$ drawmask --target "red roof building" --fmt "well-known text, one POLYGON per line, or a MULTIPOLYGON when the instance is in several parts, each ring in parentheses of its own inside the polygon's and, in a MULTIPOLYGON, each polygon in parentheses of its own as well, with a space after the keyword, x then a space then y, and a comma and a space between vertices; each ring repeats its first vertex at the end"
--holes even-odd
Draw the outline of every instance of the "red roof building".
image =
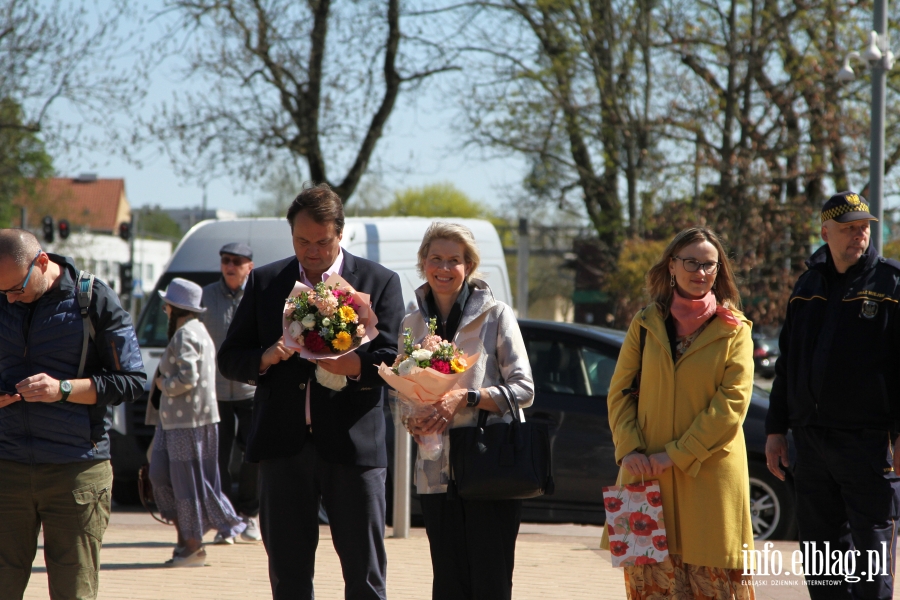
POLYGON ((61 219, 66 219, 73 230, 83 230, 99 233, 116 234, 120 223, 130 221, 130 206, 125 193, 124 179, 100 179, 90 173, 74 178, 52 178, 37 186, 33 195, 27 200, 23 198, 14 203, 27 209, 29 223, 38 223, 45 216, 51 216, 56 223, 61 219))

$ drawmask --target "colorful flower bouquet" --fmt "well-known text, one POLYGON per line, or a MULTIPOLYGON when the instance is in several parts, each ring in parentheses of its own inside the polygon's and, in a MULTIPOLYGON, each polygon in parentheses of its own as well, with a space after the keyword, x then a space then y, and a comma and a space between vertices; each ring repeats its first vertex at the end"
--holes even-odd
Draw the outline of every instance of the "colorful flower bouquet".
MULTIPOLYGON (((399 393, 400 420, 405 424, 410 417, 417 418, 431 414, 434 410, 432 405, 440 400, 443 395, 457 387, 459 378, 478 358, 478 354, 467 356, 452 343, 436 335, 436 319, 432 318, 429 323, 429 332, 420 344, 413 344, 412 333, 408 327, 403 334, 404 353, 399 353, 391 368, 383 363, 379 366, 379 373, 386 382, 399 393)), ((435 460, 441 455, 443 441, 438 433, 418 437, 419 450, 425 460, 435 460)))
MULTIPOLYGON (((298 353, 301 358, 312 359, 336 358, 375 338, 378 334, 377 325, 378 319, 370 307, 370 296, 357 291, 339 275, 332 275, 324 283, 319 283, 312 289, 297 281, 290 295, 286 300, 283 317, 284 344, 298 353)), ((339 390, 346 386, 346 376, 335 375, 318 367, 316 373, 319 382, 329 388, 339 390)))

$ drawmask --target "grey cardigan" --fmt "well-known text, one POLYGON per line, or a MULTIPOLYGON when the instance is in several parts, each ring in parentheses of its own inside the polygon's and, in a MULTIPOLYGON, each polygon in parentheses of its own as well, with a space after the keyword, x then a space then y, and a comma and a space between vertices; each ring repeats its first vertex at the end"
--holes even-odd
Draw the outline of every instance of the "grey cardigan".
MULTIPOLYGON (((229 289, 221 277, 217 282, 204 286, 202 293, 202 305, 207 308, 206 312, 199 315, 215 345, 216 352, 224 341, 235 312, 245 292, 243 287, 234 292, 229 289)), ((216 396, 218 401, 228 401, 252 399, 255 391, 255 386, 226 379, 216 368, 215 372, 216 384, 216 396)))
MULTIPOLYGON (((504 412, 500 414, 490 413, 488 423, 513 421, 498 385, 502 383, 509 385, 522 408, 531 406, 534 396, 532 372, 524 342, 515 316, 511 307, 495 299, 491 289, 484 281, 473 279, 474 288, 466 304, 453 342, 468 355, 480 353, 478 360, 467 369, 459 380, 459 385, 465 389, 487 388, 492 398, 504 412)), ((477 408, 462 407, 454 417, 443 436, 443 452, 436 461, 426 461, 417 455, 415 480, 419 494, 445 493, 449 479, 449 429, 458 427, 473 426, 477 423, 477 408)), ((414 343, 420 342, 428 332, 427 323, 426 297, 430 289, 427 283, 415 290, 419 308, 407 315, 402 324, 399 348, 403 352, 402 331, 410 327, 414 343)))
POLYGON ((220 422, 215 387, 216 356, 214 344, 205 327, 198 319, 191 319, 176 331, 160 359, 159 368, 163 385, 159 413, 159 420, 164 430, 191 428, 220 422))

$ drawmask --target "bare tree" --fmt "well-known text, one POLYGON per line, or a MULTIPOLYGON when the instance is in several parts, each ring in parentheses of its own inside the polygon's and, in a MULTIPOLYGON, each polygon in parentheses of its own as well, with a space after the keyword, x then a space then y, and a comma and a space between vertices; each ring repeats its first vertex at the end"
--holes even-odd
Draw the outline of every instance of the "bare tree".
POLYGON ((471 17, 466 50, 475 80, 465 91, 470 140, 479 146, 525 155, 534 167, 526 182, 535 192, 553 196, 561 206, 576 196, 613 261, 624 233, 634 236, 640 231, 639 195, 654 142, 653 115, 654 74, 651 65, 652 1, 622 2, 611 0, 571 0, 556 3, 525 0, 467 3, 468 9, 477 12, 477 19, 471 17), (623 207, 619 189, 626 189, 627 201, 623 207))
MULTIPOLYGON (((466 94, 471 143, 526 157, 533 168, 524 182, 536 195, 581 201, 599 236, 580 245, 590 257, 576 285, 609 291, 607 274, 620 267, 618 256, 625 233, 659 241, 688 225, 709 225, 723 235, 731 247, 751 319, 773 324, 782 314, 787 293, 818 232, 813 217, 831 189, 866 188, 868 156, 868 77, 845 86, 834 79, 845 53, 863 43, 859 24, 870 22, 869 6, 835 0, 662 0, 638 2, 603 0, 488 0, 463 3, 470 13, 479 15, 467 48, 481 58, 466 61, 478 76, 466 94)), ((888 113, 886 170, 889 178, 900 156, 900 116, 888 113)), ((894 99, 900 87, 900 74, 891 73, 888 84, 894 99)), ((614 320, 630 311, 600 307, 614 320)))
POLYGON ((358 187, 402 91, 414 88, 432 75, 455 68, 438 41, 425 34, 423 23, 402 16, 399 0, 386 0, 334 4, 329 0, 172 0, 159 18, 172 18, 166 41, 155 57, 179 55, 187 60, 181 75, 194 85, 205 83, 205 91, 180 93, 161 106, 152 120, 146 123, 146 132, 164 144, 178 171, 187 178, 203 179, 215 175, 235 176, 246 182, 256 181, 281 162, 305 161, 310 180, 329 183, 346 202, 358 187), (400 22, 410 24, 404 32, 400 22))
POLYGON ((65 3, 61 0, 38 2, 31 0, 0 0, 0 99, 10 99, 21 107, 21 118, 0 120, 0 128, 14 128, 41 135, 52 154, 94 146, 97 138, 85 135, 85 124, 107 126, 113 110, 126 110, 142 93, 137 84, 140 75, 133 66, 117 62, 127 47, 118 29, 129 8, 125 0, 115 1, 102 13, 90 11, 83 5, 65 3), (54 109, 66 103, 78 117, 76 121, 54 118, 54 109))

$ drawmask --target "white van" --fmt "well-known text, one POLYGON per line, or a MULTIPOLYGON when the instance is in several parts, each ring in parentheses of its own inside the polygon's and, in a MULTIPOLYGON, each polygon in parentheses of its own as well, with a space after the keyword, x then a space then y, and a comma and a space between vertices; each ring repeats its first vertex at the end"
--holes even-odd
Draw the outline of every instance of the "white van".
MULTIPOLYGON (((284 218, 248 218, 231 220, 204 221, 194 226, 179 243, 157 284, 157 290, 164 290, 174 277, 183 277, 204 286, 220 278, 219 248, 230 242, 244 242, 252 248, 254 264, 260 266, 294 255, 290 227, 284 218)), ((356 218, 346 218, 341 246, 353 254, 377 262, 399 274, 404 302, 408 310, 415 308, 414 290, 423 283, 416 270, 417 252, 426 229, 436 219, 419 217, 356 218)), ((507 268, 500 239, 493 225, 489 221, 470 219, 444 219, 467 226, 473 232, 481 254, 480 270, 497 299, 511 305, 511 294, 507 268)), ((137 331, 145 366, 149 372, 155 370, 158 359, 166 345, 166 318, 161 309, 159 296, 154 292, 150 296, 138 320, 137 331)))
MULTIPOLYGON (((294 255, 290 227, 285 218, 246 218, 244 219, 204 221, 194 226, 182 239, 149 297, 138 319, 136 328, 148 381, 156 370, 159 359, 167 343, 167 322, 157 290, 164 290, 174 277, 183 277, 204 286, 220 278, 219 248, 230 242, 244 242, 252 248, 254 264, 260 266, 294 255)), ((417 252, 427 227, 437 219, 466 225, 473 232, 481 254, 480 270, 497 299, 511 305, 511 290, 502 246, 496 230, 489 221, 471 219, 407 217, 347 217, 340 245, 353 254, 379 263, 399 274, 404 302, 409 311, 415 307, 414 290, 423 283, 416 270, 417 252)), ((153 429, 143 424, 146 398, 129 405, 120 405, 115 416, 111 436, 113 464, 117 484, 113 489, 115 498, 122 503, 133 503, 136 486, 132 485, 140 465, 146 462, 144 454, 153 436, 153 429)))

